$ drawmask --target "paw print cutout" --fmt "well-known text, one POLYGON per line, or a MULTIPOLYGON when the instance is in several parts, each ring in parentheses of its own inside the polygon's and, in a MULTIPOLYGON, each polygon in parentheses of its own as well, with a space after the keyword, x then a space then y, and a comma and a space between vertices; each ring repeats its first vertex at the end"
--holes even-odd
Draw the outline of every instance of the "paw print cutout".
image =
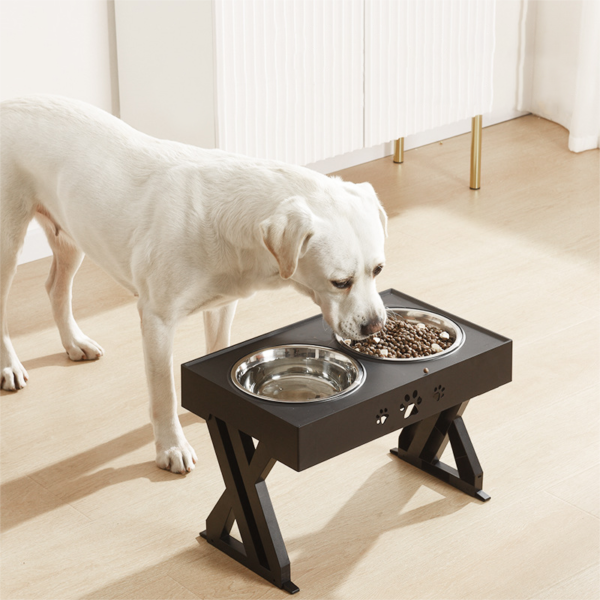
POLYGON ((379 426, 385 423, 389 416, 387 408, 386 408, 379 410, 379 414, 376 415, 376 422, 379 426))
POLYGON ((400 411, 405 418, 418 414, 418 410, 417 405, 421 405, 422 399, 416 389, 412 394, 412 397, 409 393, 405 395, 404 400, 400 407, 400 411))
POLYGON ((444 397, 445 388, 441 385, 434 387, 434 399, 437 401, 444 397))

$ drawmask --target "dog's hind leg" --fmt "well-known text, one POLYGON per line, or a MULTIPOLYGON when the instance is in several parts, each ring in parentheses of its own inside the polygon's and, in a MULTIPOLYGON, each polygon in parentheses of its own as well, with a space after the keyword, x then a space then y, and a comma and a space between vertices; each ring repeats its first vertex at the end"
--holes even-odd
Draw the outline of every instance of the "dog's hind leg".
POLYGON ((231 326, 237 305, 237 300, 225 306, 217 309, 203 311, 204 321, 206 345, 206 350, 208 354, 230 346, 230 336, 231 326))
POLYGON ((19 251, 22 246, 31 216, 19 208, 14 211, 7 206, 7 199, 4 195, 0 221, 0 312, 2 324, 2 337, 0 348, 1 389, 15 391, 25 387, 28 376, 27 372, 19 360, 12 344, 9 334, 7 320, 7 301, 10 288, 17 269, 17 260, 19 251))
POLYGON ((64 234, 47 213, 43 209, 36 214, 37 219, 43 227, 50 245, 53 252, 53 259, 46 285, 52 308, 53 315, 58 328, 62 343, 70 359, 75 361, 99 359, 103 354, 103 349, 98 344, 83 333, 77 324, 72 313, 72 285, 74 277, 84 257, 83 252, 64 234))

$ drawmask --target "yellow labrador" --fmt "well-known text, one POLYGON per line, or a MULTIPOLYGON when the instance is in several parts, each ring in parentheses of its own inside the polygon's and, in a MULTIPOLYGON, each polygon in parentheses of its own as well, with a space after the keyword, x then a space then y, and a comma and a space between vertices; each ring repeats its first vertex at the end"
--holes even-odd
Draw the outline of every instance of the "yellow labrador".
POLYGON ((260 290, 290 285, 313 299, 334 331, 345 338, 360 339, 382 328, 386 313, 373 281, 383 267, 386 216, 370 183, 352 184, 300 167, 156 139, 135 130, 117 118, 91 105, 59 97, 40 95, 7 101, 1 104, 1 305, 2 322, 1 373, 3 390, 17 390, 25 386, 28 376, 13 348, 6 323, 6 301, 29 220, 36 217, 45 230, 55 256, 46 285, 64 348, 72 360, 93 360, 103 355, 103 349, 80 330, 71 313, 72 281, 85 253, 138 298, 158 467, 182 473, 192 470, 197 456, 185 438, 177 416, 172 359, 174 330, 182 317, 203 310, 208 352, 226 347, 237 300, 260 290))

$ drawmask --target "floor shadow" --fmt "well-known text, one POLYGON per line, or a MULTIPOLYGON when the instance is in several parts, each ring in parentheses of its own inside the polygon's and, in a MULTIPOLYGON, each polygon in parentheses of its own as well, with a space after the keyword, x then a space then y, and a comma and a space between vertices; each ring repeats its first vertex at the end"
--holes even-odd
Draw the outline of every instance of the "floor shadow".
MULTIPOLYGON (((71 361, 65 351, 53 354, 42 356, 27 360, 22 361, 22 365, 29 374, 37 369, 47 367, 69 367, 78 366, 85 364, 95 363, 96 360, 71 361)), ((11 396, 15 394, 17 390, 8 391, 2 389, 0 392, 0 397, 11 396)))
MULTIPOLYGON (((330 588, 337 588, 345 581, 357 564, 369 551, 379 538, 385 534, 424 522, 443 518, 453 514, 469 504, 481 502, 463 494, 390 455, 390 461, 373 473, 350 499, 320 531, 290 540, 287 546, 289 553, 294 555, 293 566, 296 573, 327 570, 326 579, 330 588), (430 488, 443 497, 407 511, 406 507, 422 487, 430 488), (344 568, 327 568, 332 556, 343 557, 344 568), (394 498, 392 511, 390 509, 390 497, 394 498)), ((414 552, 414 548, 408 545, 405 549, 407 554, 414 552)), ((391 570, 388 577, 395 577, 391 570)), ((401 551, 399 547, 395 545, 395 551, 401 551)))
POLYGON ((54 366, 69 367, 87 363, 96 362, 94 361, 71 361, 65 351, 49 355, 42 356, 27 360, 22 363, 27 371, 32 371, 39 368, 54 366))
MULTIPOLYGON (((376 470, 341 508, 319 531, 287 540, 286 546, 291 556, 292 580, 302 588, 301 578, 303 573, 320 581, 326 578, 328 590, 339 588, 352 572, 356 565, 383 534, 397 531, 400 536, 402 528, 452 515, 470 503, 482 504, 391 456, 390 462, 376 470), (403 511, 422 486, 435 490, 442 498, 407 511, 403 511), (394 499, 394 510, 390 510, 390 494, 394 499), (331 568, 331 557, 338 557, 333 561, 337 568, 331 568), (326 570, 326 575, 320 574, 319 570, 326 570)), ((135 588, 135 581, 147 581, 168 575, 202 598, 238 598, 242 587, 251 588, 253 597, 269 598, 288 597, 285 593, 198 537, 199 548, 189 548, 165 561, 85 595, 85 599, 118 597, 118 590, 135 588), (215 585, 219 581, 228 582, 221 585, 215 585)), ((416 552, 412 544, 406 550, 407 555, 416 552)), ((394 573, 389 570, 388 576, 393 579, 394 573)))
MULTIPOLYGON (((108 468, 95 471, 102 465, 151 443, 153 439, 152 425, 145 425, 86 451, 27 475, 7 482, 0 485, 0 501, 2 509, 2 517, 0 523, 0 532, 5 532, 31 519, 71 503, 76 500, 91 495, 104 488, 131 480, 145 478, 153 482, 176 481, 183 476, 159 469, 152 460, 119 468, 108 468), (55 495, 49 500, 44 497, 43 502, 30 501, 25 503, 16 501, 33 481, 39 480, 42 476, 46 480, 61 480, 68 479, 74 492, 64 499, 55 495)), ((201 421, 198 417, 190 413, 180 414, 180 423, 185 427, 201 421)))

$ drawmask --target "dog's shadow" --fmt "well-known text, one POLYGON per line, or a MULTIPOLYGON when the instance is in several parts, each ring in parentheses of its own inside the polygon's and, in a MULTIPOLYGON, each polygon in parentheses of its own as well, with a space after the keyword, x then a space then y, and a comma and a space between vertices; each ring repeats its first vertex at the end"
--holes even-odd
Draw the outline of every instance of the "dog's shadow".
MULTIPOLYGON (((131 480, 144 478, 154 483, 175 482, 181 479, 182 475, 159 469, 153 460, 117 468, 108 467, 91 473, 94 469, 123 455, 152 444, 154 438, 151 423, 145 425, 81 453, 27 475, 3 483, 0 487, 0 497, 2 501, 2 518, 0 524, 0 532, 5 532, 25 522, 100 491, 105 488, 131 480), (39 481, 66 480, 70 481, 68 497, 62 498, 54 494, 41 494, 39 481)), ((179 416, 183 427, 202 421, 190 412, 179 416)))
MULTIPOLYGON (((22 364, 26 371, 30 374, 37 369, 48 367, 71 367, 84 364, 89 364, 97 362, 97 359, 91 360, 72 361, 65 352, 61 353, 56 353, 22 361, 22 364)), ((8 390, 0 389, 0 397, 9 397, 15 395, 15 390, 8 390)))
POLYGON ((43 356, 23 361, 24 368, 28 371, 32 371, 40 368, 49 367, 69 367, 82 364, 96 362, 92 360, 71 361, 65 351, 52 354, 43 356))
MULTIPOLYGON (((34 358, 22 361, 22 365, 28 373, 30 373, 38 369, 48 367, 71 367, 86 364, 96 363, 97 359, 91 360, 85 360, 75 361, 71 360, 65 352, 58 352, 53 354, 41 356, 34 358)), ((9 391, 1 389, 0 392, 0 397, 14 395, 15 391, 9 391)))

